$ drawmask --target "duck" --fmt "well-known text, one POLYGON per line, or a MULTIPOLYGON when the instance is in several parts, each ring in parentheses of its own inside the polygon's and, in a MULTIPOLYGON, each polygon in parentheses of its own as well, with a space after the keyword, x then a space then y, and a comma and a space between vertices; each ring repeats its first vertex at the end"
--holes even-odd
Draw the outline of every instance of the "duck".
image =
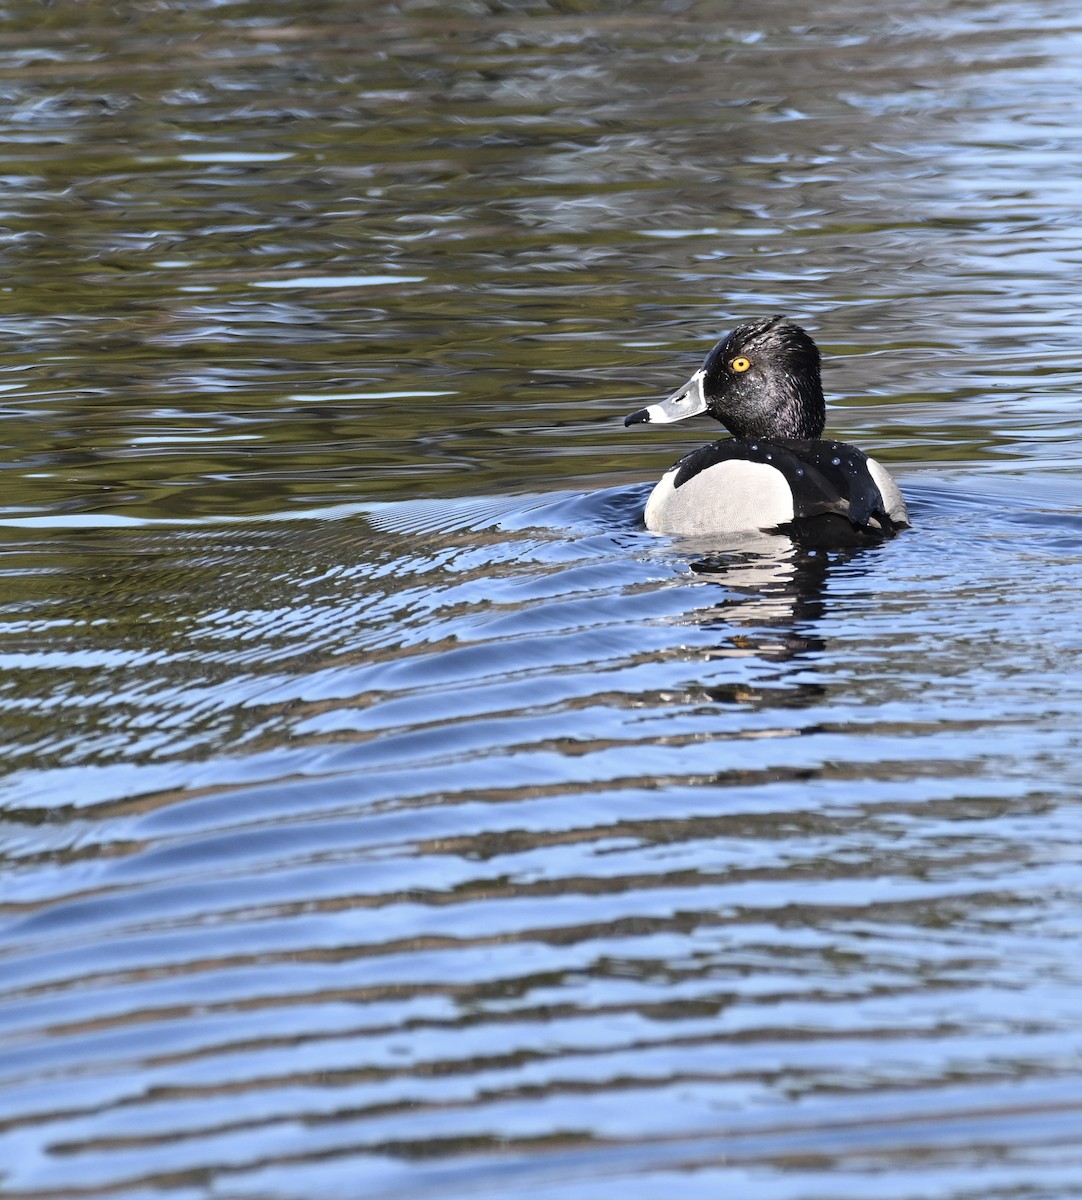
POLYGON ((804 534, 847 535, 846 540, 889 537, 910 524, 906 503, 895 481, 881 464, 848 443, 823 438, 825 411, 820 352, 811 335, 784 314, 743 322, 714 345, 690 380, 662 401, 627 415, 624 426, 671 423, 708 413, 732 434, 691 451, 666 471, 648 498, 644 514, 646 528, 659 533, 688 536, 776 529, 804 534))

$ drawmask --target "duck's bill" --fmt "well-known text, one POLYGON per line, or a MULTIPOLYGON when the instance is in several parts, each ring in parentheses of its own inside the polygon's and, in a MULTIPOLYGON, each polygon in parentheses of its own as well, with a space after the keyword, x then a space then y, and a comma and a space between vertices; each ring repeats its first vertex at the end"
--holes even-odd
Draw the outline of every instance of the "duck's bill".
POLYGON ((677 422, 707 411, 707 403, 703 389, 703 371, 698 371, 684 386, 673 393, 663 401, 636 411, 625 418, 625 427, 641 423, 651 423, 660 424, 677 422))

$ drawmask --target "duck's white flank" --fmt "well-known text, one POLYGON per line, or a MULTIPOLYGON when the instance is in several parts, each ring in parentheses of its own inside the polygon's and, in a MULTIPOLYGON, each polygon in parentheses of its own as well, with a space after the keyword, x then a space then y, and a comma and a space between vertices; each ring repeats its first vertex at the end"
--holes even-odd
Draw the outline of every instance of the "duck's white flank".
POLYGON ((877 487, 883 500, 883 508, 889 518, 896 524, 909 524, 907 507, 897 484, 884 467, 871 457, 866 457, 866 463, 870 476, 877 487))
POLYGON ((665 473, 650 495, 644 513, 646 528, 663 533, 693 535, 772 528, 792 520, 794 515, 793 497, 789 484, 782 472, 770 465, 732 458, 704 469, 675 489, 674 482, 679 464, 665 473))

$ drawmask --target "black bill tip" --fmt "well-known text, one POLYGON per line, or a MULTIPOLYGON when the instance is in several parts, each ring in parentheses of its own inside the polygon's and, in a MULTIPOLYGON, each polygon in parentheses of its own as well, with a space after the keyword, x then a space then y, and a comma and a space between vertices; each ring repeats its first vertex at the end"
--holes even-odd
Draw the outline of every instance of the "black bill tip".
POLYGON ((650 422, 650 414, 648 408, 643 408, 627 416, 624 421, 625 428, 637 424, 650 422))

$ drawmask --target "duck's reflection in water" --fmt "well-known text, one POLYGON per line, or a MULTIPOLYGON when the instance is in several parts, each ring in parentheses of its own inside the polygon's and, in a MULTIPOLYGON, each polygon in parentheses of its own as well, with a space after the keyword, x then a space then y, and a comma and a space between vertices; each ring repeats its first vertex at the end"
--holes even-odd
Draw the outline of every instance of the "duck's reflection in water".
MULTIPOLYGON (((790 663, 801 667, 829 650, 822 621, 828 610, 827 590, 832 577, 842 570, 851 579, 854 573, 863 574, 872 567, 881 542, 837 547, 812 544, 779 532, 763 532, 727 535, 726 539, 686 539, 676 544, 695 576, 719 585, 717 602, 700 607, 689 616, 702 628, 720 636, 716 644, 702 652, 705 661, 744 656, 775 664, 790 663)), ((823 684, 791 678, 787 670, 784 683, 785 707, 798 707, 819 701, 826 692, 823 684)), ((750 701, 746 684, 704 685, 703 692, 719 702, 750 701)), ((781 698, 773 691, 773 704, 781 698)))

